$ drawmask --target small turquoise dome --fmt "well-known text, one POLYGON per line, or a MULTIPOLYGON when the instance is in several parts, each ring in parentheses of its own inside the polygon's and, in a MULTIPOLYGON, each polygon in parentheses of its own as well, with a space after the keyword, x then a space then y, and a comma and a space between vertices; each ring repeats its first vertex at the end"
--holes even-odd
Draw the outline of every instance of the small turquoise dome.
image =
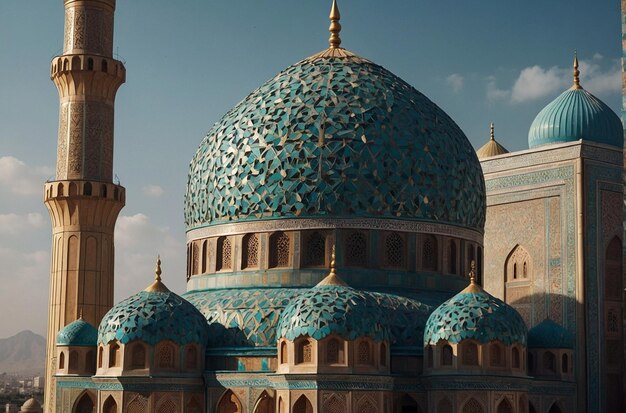
POLYGON ((557 349, 574 349, 575 338, 573 333, 570 332, 560 325, 549 319, 546 319, 528 331, 528 348, 541 348, 546 349, 550 348, 557 349))
POLYGON ((369 337, 376 341, 389 340, 390 336, 386 315, 376 301, 365 292, 354 289, 348 286, 337 277, 331 274, 319 284, 297 298, 287 307, 281 315, 277 330, 277 338, 285 338, 292 341, 301 336, 308 336, 315 339, 320 340, 332 334, 336 334, 346 340, 354 340, 360 337, 369 337))
POLYGON ((75 346, 84 347, 97 345, 98 333, 97 329, 92 325, 84 320, 81 317, 61 329, 57 335, 56 342, 57 346, 75 346))
POLYGON ((147 344, 154 345, 164 340, 169 340, 181 346, 190 343, 207 344, 207 325, 206 320, 200 312, 190 303, 176 294, 170 291, 158 279, 150 287, 122 301, 109 310, 100 323, 98 334, 98 343, 106 344, 113 340, 126 344, 134 340, 141 340, 147 344))
POLYGON ((427 321, 424 336, 424 346, 435 345, 441 340, 455 344, 467 339, 473 339, 483 344, 493 340, 498 340, 507 345, 518 343, 526 346, 527 329, 523 320, 517 311, 512 307, 483 290, 480 286, 473 284, 439 306, 430 316, 427 321))
POLYGON ((185 222, 188 230, 225 223, 279 219, 326 218, 390 218, 451 224, 483 231, 485 216, 485 188, 480 164, 468 139, 457 125, 441 108, 401 79, 382 67, 341 49, 341 56, 316 55, 287 68, 246 97, 215 124, 201 143, 190 164, 185 199, 185 222))
POLYGON ((563 93, 547 106, 537 115, 530 128, 528 139, 530 149, 543 145, 576 141, 580 139, 619 147, 623 146, 624 139, 622 124, 618 116, 605 104, 586 90, 575 86, 563 93))

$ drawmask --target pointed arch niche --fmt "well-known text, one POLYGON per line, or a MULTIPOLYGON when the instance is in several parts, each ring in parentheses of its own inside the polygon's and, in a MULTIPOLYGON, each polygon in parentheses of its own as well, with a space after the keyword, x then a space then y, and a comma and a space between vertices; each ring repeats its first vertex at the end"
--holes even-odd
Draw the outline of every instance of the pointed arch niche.
POLYGON ((507 258, 504 266, 505 282, 505 302, 510 304, 523 302, 525 298, 530 296, 533 277, 533 261, 528 251, 522 246, 518 244, 512 249, 507 258))
POLYGON ((259 397, 255 405, 254 413, 275 413, 275 402, 274 398, 269 395, 267 391, 263 391, 259 397))
POLYGON ((224 393, 217 406, 216 413, 243 413, 242 405, 238 398, 232 391, 233 390, 229 390, 224 393))
POLYGON ((95 396, 91 394, 86 390, 77 400, 71 413, 93 413, 95 405, 95 400, 96 400, 95 396))

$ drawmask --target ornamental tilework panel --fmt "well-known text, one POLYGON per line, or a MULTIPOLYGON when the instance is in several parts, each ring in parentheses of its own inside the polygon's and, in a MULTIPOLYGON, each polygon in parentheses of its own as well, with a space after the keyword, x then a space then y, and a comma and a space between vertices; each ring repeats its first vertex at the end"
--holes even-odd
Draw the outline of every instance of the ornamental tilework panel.
MULTIPOLYGON (((187 293, 183 296, 197 307, 206 318, 209 324, 209 333, 208 346, 213 347, 257 346, 275 347, 277 340, 277 328, 281 314, 286 307, 300 296, 307 293, 310 289, 280 288, 247 290, 241 289, 200 291, 187 293)), ((448 297, 444 294, 433 292, 414 294, 407 296, 401 296, 389 293, 365 292, 366 296, 378 304, 381 312, 385 314, 385 322, 390 330, 392 343, 401 346, 422 346, 424 325, 431 311, 448 297)))
POLYGON ((113 340, 126 344, 134 340, 141 340, 146 343, 152 345, 164 340, 170 340, 181 346, 190 343, 207 344, 207 333, 206 322, 204 318, 192 304, 172 292, 151 292, 141 291, 116 305, 105 315, 99 327, 98 338, 99 343, 106 344, 113 340))
POLYGON ((286 69, 253 92, 224 116, 210 131, 199 147, 190 165, 185 204, 185 218, 188 229, 227 222, 291 217, 348 216, 386 217, 450 223, 482 231, 485 216, 484 183, 479 162, 467 138, 449 116, 421 93, 382 67, 360 58, 307 59, 286 69))
POLYGON ((475 293, 469 292, 461 292, 440 306, 432 313, 427 322, 424 338, 424 345, 435 345, 441 340, 455 344, 467 339, 474 339, 483 344, 493 340, 499 340, 507 346, 516 343, 526 345, 527 330, 522 318, 513 308, 496 298, 483 291, 475 293))

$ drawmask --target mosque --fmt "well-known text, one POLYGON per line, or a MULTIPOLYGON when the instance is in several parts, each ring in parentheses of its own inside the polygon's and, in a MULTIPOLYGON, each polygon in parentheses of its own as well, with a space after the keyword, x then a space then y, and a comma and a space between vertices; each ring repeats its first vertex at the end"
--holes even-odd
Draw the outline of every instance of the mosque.
MULTIPOLYGON (((293 64, 249 94, 212 127, 190 162, 184 212, 187 235, 187 291, 179 296, 167 287, 158 262, 153 282, 146 268, 146 289, 118 303, 113 302, 114 223, 125 202, 125 189, 113 182, 113 128, 115 92, 125 81, 125 65, 112 57, 115 0, 65 0, 64 54, 53 58, 50 75, 61 96, 56 179, 45 184, 44 197, 53 225, 45 412, 84 413, 455 413, 622 412, 624 404, 623 275, 623 129, 619 116, 581 86, 575 57, 572 86, 539 112, 529 129, 529 149, 510 153, 496 141, 493 126, 490 140, 476 152, 458 126, 442 109, 393 73, 341 46, 339 8, 332 0, 329 48, 293 64)), ((23 412, 42 410, 31 400, 23 412)))

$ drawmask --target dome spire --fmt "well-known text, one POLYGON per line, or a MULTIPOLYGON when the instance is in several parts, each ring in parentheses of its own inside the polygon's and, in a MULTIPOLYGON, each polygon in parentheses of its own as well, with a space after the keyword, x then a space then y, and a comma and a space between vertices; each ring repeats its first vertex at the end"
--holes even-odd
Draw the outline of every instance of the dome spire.
POLYGON ((169 289, 162 283, 161 278, 162 271, 161 268, 161 264, 160 255, 158 255, 157 260, 155 271, 155 278, 152 284, 143 291, 150 292, 169 292, 169 289))
POLYGON ((492 121, 490 124, 490 139, 491 141, 495 141, 494 124, 492 121))
POLYGON ((475 293, 483 291, 483 290, 480 285, 476 283, 476 264, 474 260, 472 260, 470 264, 470 271, 468 275, 470 280, 470 284, 461 292, 465 293, 475 293))
POLYGON ((577 55, 577 51, 575 50, 574 56, 573 67, 573 84, 572 89, 582 89, 580 83, 579 74, 580 76, 579 65, 577 55))
POLYGON ((340 17, 340 13, 337 4, 336 0, 333 1, 329 17, 330 21, 329 31, 331 35, 329 39, 330 48, 335 49, 340 48, 341 40, 339 34, 341 30, 341 24, 339 23, 340 17))
POLYGON ((320 282, 316 285, 319 286, 329 285, 344 286, 348 286, 348 284, 339 277, 336 273, 336 269, 335 267, 336 263, 335 244, 333 244, 331 255, 330 270, 329 274, 320 282))

